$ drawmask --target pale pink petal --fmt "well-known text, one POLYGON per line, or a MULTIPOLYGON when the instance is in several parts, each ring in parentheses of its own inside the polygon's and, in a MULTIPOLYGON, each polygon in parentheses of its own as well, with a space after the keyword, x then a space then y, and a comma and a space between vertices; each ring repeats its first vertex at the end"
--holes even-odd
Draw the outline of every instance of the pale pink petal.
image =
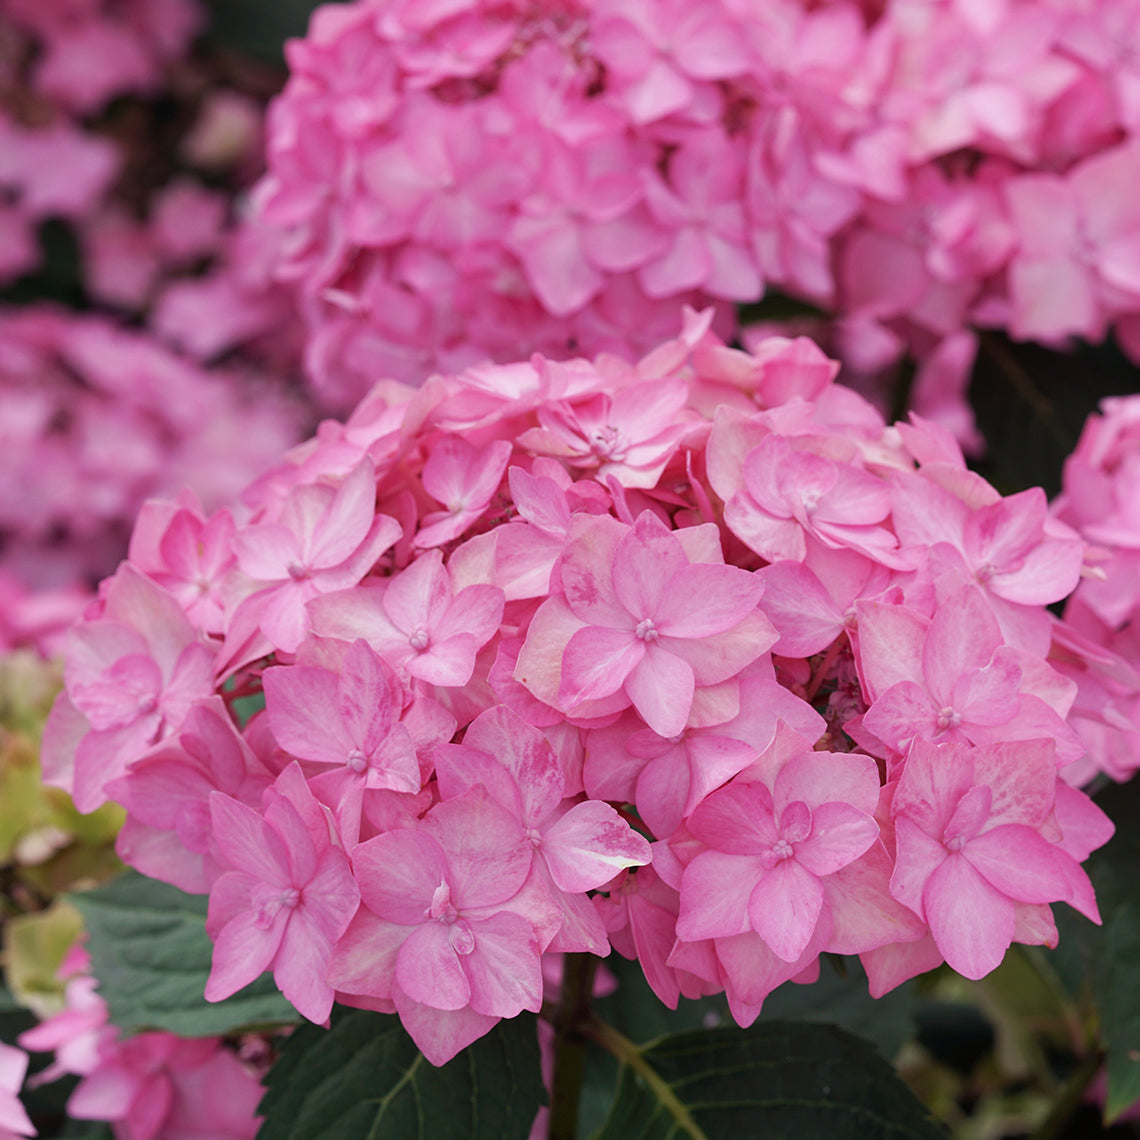
POLYGON ((819 879, 804 868, 792 857, 778 863, 767 872, 750 894, 748 912, 751 925, 778 957, 787 962, 795 962, 801 957, 812 938, 823 907, 824 891, 819 879))
POLYGON ((1031 903, 1047 903, 1066 898, 1068 891, 1068 880, 1054 847, 1037 832, 1021 825, 1004 825, 974 836, 962 849, 962 854, 970 863, 997 890, 1014 900, 1031 903))
POLYGON ((543 833, 541 848, 554 882, 561 890, 576 893, 599 888, 624 868, 649 863, 651 856, 648 842, 630 827, 609 804, 591 800, 575 805, 543 833))
POLYGON ((733 936, 751 929, 748 914, 749 899, 758 877, 762 872, 760 858, 704 850, 694 858, 685 869, 682 879, 680 913, 677 920, 677 936, 689 941, 733 936))
POLYGON ((815 876, 829 875, 857 859, 868 849, 878 836, 878 826, 870 815, 842 802, 828 802, 820 805, 812 810, 812 831, 807 839, 795 844, 795 860, 815 876))
POLYGON ((985 880, 962 855, 951 854, 930 877, 923 894, 927 921, 939 950, 953 969, 967 978, 978 980, 997 968, 1013 939, 1015 931, 1015 904, 985 880))
POLYGON ((624 679, 626 693, 649 727, 661 736, 671 737, 680 734, 687 724, 693 700, 695 682, 693 669, 686 661, 652 643, 635 642, 635 646, 645 644, 644 655, 624 679))
POLYGON ((646 642, 636 637, 631 630, 625 630, 590 626, 579 630, 570 637, 562 656, 558 703, 569 711, 584 701, 607 696, 619 690, 646 656, 646 642))
POLYGON ((475 1011, 493 1016, 513 1017, 524 1010, 538 1011, 542 1001, 542 977, 539 947, 532 927, 518 914, 503 912, 470 922, 476 949, 463 960, 470 986, 470 1005, 475 1011))
POLYGON ((452 935, 455 924, 428 921, 420 924, 411 932, 398 953, 395 978, 401 989, 411 998, 437 1009, 456 1010, 468 1006, 471 996, 471 989, 459 955, 452 944, 452 935))

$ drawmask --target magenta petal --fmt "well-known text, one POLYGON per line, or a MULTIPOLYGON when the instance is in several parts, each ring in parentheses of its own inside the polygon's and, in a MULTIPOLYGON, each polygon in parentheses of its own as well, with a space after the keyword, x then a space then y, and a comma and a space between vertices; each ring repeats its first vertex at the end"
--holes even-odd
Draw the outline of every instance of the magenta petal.
POLYGON ((326 764, 343 764, 354 745, 340 717, 333 713, 337 706, 338 684, 336 675, 324 669, 301 666, 279 667, 267 668, 263 677, 269 725, 278 744, 292 755, 307 761, 326 764))
POLYGON ((736 782, 714 792, 695 809, 689 820, 689 828, 696 837, 713 849, 735 854, 754 855, 768 849, 779 838, 774 819, 772 794, 765 784, 736 782))
MULTIPOLYGON (((565 779, 561 763, 544 735, 504 705, 499 705, 479 715, 468 727, 464 736, 464 745, 495 759, 496 765, 512 777, 518 788, 522 820, 531 827, 551 814, 563 799, 565 779)), ((508 802, 496 796, 506 807, 508 802)))
POLYGON ((695 683, 692 667, 679 657, 650 643, 645 648, 643 657, 625 679, 625 691, 646 723, 653 731, 666 738, 679 735, 686 726, 692 705, 695 683))
POLYGON ((479 644, 469 634, 457 634, 439 643, 432 643, 425 652, 412 655, 405 664, 410 674, 433 685, 458 688, 465 685, 472 675, 479 644))
POLYGON ((691 797, 698 804, 701 796, 693 794, 690 784, 690 764, 684 747, 673 747, 663 754, 650 760, 640 772, 632 798, 642 819, 652 834, 663 839, 671 835, 682 825, 686 806, 691 797))
POLYGON ((930 877, 923 894, 927 920, 938 948, 950 966, 965 977, 977 980, 994 970, 1001 962, 1014 937, 1015 929, 1015 905, 1010 899, 989 884, 961 854, 951 854, 930 877))
POLYGON ((246 805, 220 792, 213 792, 210 797, 210 812, 215 843, 220 853, 235 869, 248 873, 263 882, 284 886, 291 885, 292 875, 288 853, 280 837, 261 815, 246 805))
POLYGON ((890 878, 890 894, 920 917, 926 919, 923 898, 926 885, 933 874, 947 857, 947 852, 940 842, 932 838, 912 821, 908 815, 895 820, 896 862, 890 878))
POLYGON ((446 854, 449 870, 447 878, 455 905, 461 909, 502 904, 515 895, 526 879, 531 867, 533 848, 525 838, 521 822, 497 802, 483 789, 477 787, 460 796, 438 804, 421 823, 420 830, 434 838, 446 854))
POLYGON ((559 572, 567 606, 579 621, 608 628, 632 628, 634 623, 615 593, 612 572, 616 550, 630 529, 616 520, 605 516, 589 516, 575 515, 572 520, 569 540, 563 552, 559 565, 559 572))
POLYGON ((471 992, 469 983, 451 939, 452 923, 428 921, 416 927, 405 941, 398 954, 395 978, 400 987, 410 998, 438 1009, 454 1010, 464 1008, 470 1002, 471 992))
MULTIPOLYGON (((389 733, 398 716, 402 696, 392 670, 363 639, 357 639, 345 655, 336 689, 336 708, 350 738, 366 753, 372 753, 389 733)), ((333 720, 327 708, 323 719, 333 720)))
POLYGON ((333 948, 328 965, 327 980, 336 990, 382 998, 390 997, 398 952, 413 927, 392 923, 378 917, 365 907, 361 907, 333 948))
POLYGON ((461 590, 455 595, 433 633, 433 638, 445 640, 459 633, 470 635, 479 647, 485 644, 498 630, 501 623, 504 605, 504 593, 495 585, 472 585, 461 590))
MULTIPOLYGON (((111 1120, 126 1120, 129 1116, 133 1101, 139 1092, 137 1079, 123 1068, 110 1065, 105 1065, 83 1078, 67 1101, 68 1114, 76 1119, 111 1120)), ((132 1120, 132 1128, 137 1123, 132 1120)))
POLYGON ((524 815, 519 788, 511 773, 495 758, 496 754, 469 744, 472 735, 470 727, 462 744, 439 744, 432 752, 440 798, 446 800, 459 796, 480 784, 496 801, 525 822, 530 818, 524 815))
POLYGON ((796 962, 804 952, 812 938, 823 906, 824 892, 819 879, 804 868, 792 857, 775 865, 754 888, 749 899, 748 915, 752 926, 778 957, 787 962, 796 962))
POLYGON ((961 677, 986 666, 1003 639, 997 622, 980 589, 970 588, 962 591, 937 609, 929 625, 923 647, 923 669, 927 685, 937 702, 949 703, 955 684, 961 677))
POLYGON ((382 597, 383 608, 390 621, 401 631, 409 635, 419 629, 432 630, 442 618, 452 597, 450 579, 442 564, 442 555, 437 549, 421 555, 399 574, 392 578, 382 597))

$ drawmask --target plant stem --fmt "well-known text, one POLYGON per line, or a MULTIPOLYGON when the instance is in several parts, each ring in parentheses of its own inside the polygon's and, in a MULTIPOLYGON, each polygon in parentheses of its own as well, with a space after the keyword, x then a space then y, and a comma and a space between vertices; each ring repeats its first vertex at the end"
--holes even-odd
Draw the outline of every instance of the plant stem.
POLYGON ((694 1140, 707 1140, 706 1134, 694 1120, 685 1106, 678 1098, 673 1089, 645 1059, 641 1048, 610 1025, 592 1016, 583 1029, 585 1035, 605 1048, 623 1064, 629 1066, 649 1087, 661 1105, 674 1120, 677 1132, 694 1140))
POLYGON ((590 1005, 594 976, 599 959, 588 952, 564 955, 560 1000, 550 1019, 554 1029, 554 1063, 548 1136, 549 1140, 576 1140, 579 1104, 584 1062, 585 1042, 584 1026, 592 1019, 590 1005))

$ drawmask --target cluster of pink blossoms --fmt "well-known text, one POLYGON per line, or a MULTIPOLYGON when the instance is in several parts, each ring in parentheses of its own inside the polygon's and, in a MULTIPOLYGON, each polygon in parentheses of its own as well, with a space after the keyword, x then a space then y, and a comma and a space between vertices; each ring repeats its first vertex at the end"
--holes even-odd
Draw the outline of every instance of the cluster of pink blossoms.
MULTIPOLYGON (((59 974, 65 985, 65 1008, 19 1036, 19 1044, 29 1052, 55 1052, 55 1060, 29 1082, 37 1086, 70 1075, 82 1078, 67 1101, 68 1118, 110 1122, 115 1140, 252 1140, 258 1129, 257 1107, 262 1093, 256 1066, 245 1062, 219 1038, 184 1039, 166 1032, 145 1032, 124 1040, 109 1022, 107 1006, 97 991, 97 981, 88 974, 89 958, 79 943, 66 956, 59 974)), ((0 1140, 36 1134, 29 1121, 12 1110, 5 1116, 5 1091, 18 1092, 29 1058, 15 1047, 0 1044, 0 1140)))
POLYGON ((262 173, 262 101, 217 81, 208 61, 188 62, 192 41, 205 19, 197 0, 0 0, 0 285, 34 271, 40 264, 39 226, 49 219, 63 220, 74 231, 81 256, 80 278, 90 303, 144 317, 159 338, 196 359, 208 362, 241 346, 284 372, 293 366, 300 350, 292 328, 293 306, 287 291, 270 280, 274 237, 246 219, 236 197, 262 173), (167 122, 160 133, 141 129, 110 102, 131 95, 136 111, 159 94, 175 100, 188 129, 173 135, 167 122))
POLYGON ((102 317, 78 316, 45 305, 0 312, 0 551, 0 652, 21 644, 34 644, 49 652, 58 647, 58 635, 82 610, 96 581, 113 569, 125 552, 133 519, 146 498, 189 488, 210 510, 225 502, 299 437, 303 414, 265 379, 233 370, 207 372, 139 332, 122 329, 102 317))
POLYGON ((121 155, 114 142, 85 130, 81 119, 101 110, 112 98, 128 93, 153 94, 161 85, 164 68, 185 54, 202 18, 195 0, 0 0, 0 189, 0 283, 34 269, 40 260, 36 229, 49 216, 80 221, 97 207, 120 171, 121 155))
POLYGON ((711 314, 688 313, 682 333, 633 365, 614 356, 479 366, 414 387, 382 381, 343 424, 332 421, 245 492, 239 507, 206 514, 187 502, 149 502, 138 519, 128 557, 68 638, 64 686, 44 731, 44 773, 86 812, 113 798, 128 810, 118 850, 140 872, 210 896, 207 928, 216 945, 206 998, 224 999, 268 969, 302 1015, 322 1023, 335 1001, 396 1013, 429 1059, 441 1063, 504 1017, 540 1008, 543 955, 572 950, 635 956, 663 1002, 725 990, 734 1017, 748 1025, 776 985, 814 978, 820 953, 859 954, 876 996, 944 960, 970 979, 994 970, 1012 942, 1054 945, 1053 901, 1099 919, 1082 860, 1112 832, 1106 816, 1066 778, 1081 764, 1108 765, 1069 723, 1088 675, 1117 659, 1047 610, 1078 587, 1087 546, 1034 489, 1005 498, 968 468, 950 434, 917 416, 890 428, 859 395, 831 383, 838 367, 807 340, 769 339, 751 355, 726 347, 709 328, 711 314), (238 713, 260 696, 265 706, 242 725, 238 713))
POLYGON ((1099 341, 1114 324, 1126 348, 1140 352, 1140 213, 1131 190, 1140 174, 1140 65, 1134 45, 1140 28, 1140 0, 833 0, 824 4, 793 0, 476 0, 426 5, 416 0, 358 0, 317 9, 307 39, 288 44, 292 79, 269 113, 268 176, 259 190, 262 215, 284 231, 277 276, 296 284, 309 324, 308 371, 330 405, 347 410, 380 374, 407 380, 489 358, 508 362, 536 350, 559 358, 608 350, 636 356, 670 333, 686 299, 719 300, 718 331, 730 334, 733 302, 755 302, 769 286, 813 302, 839 317, 836 345, 856 373, 880 372, 909 349, 923 362, 914 391, 916 410, 976 442, 963 394, 981 325, 1054 345, 1074 335, 1099 341))
POLYGON ((1104 399, 1101 413, 1089 417, 1075 452, 1066 460, 1063 472, 1063 492, 1053 505, 1056 516, 1076 529, 1089 544, 1089 560, 1097 569, 1096 575, 1083 580, 1064 610, 1066 625, 1084 637, 1083 654, 1059 668, 1080 679, 1078 703, 1069 717, 1089 749, 1089 758, 1082 762, 1090 776, 1099 766, 1116 780, 1128 780, 1140 766, 1140 441, 1140 396, 1104 399), (1101 658, 1096 655, 1096 645, 1107 651, 1101 658))

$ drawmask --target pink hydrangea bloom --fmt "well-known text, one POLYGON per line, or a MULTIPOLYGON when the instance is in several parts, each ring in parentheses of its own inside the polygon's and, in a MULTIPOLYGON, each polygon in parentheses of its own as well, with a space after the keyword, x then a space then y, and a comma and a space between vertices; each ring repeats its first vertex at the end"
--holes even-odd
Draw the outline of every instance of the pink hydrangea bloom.
MULTIPOLYGON (((803 339, 759 341, 752 353, 726 347, 706 314, 689 313, 679 334, 642 358, 486 363, 431 378, 419 388, 382 381, 345 425, 329 422, 246 491, 240 506, 208 513, 188 498, 145 508, 125 565, 69 636, 68 688, 50 717, 44 755, 53 777, 91 804, 116 797, 130 812, 120 851, 142 869, 210 894, 207 930, 216 943, 207 996, 222 999, 268 969, 304 1017, 323 1022, 335 1000, 397 1014, 428 1059, 440 1065, 503 1018, 542 1006, 544 956, 571 950, 632 955, 662 1001, 724 991, 734 1018, 750 1025, 775 986, 815 978, 821 953, 861 954, 876 994, 943 960, 974 978, 995 967, 1011 942, 1053 943, 1052 902, 1067 902, 1096 920, 1096 902, 1079 862, 1109 836, 1103 816, 1068 780, 1111 765, 1119 745, 1092 713, 1101 692, 1124 717, 1140 688, 1117 631, 1111 647, 1078 596, 1065 622, 1048 612, 1101 557, 1033 491, 1005 497, 968 468, 950 431, 918 416, 891 428, 854 392, 834 387, 835 365, 803 339), (267 708, 237 730, 246 701, 261 695, 267 708), (993 929, 961 917, 963 891, 993 929)), ((1128 468, 1126 430, 1086 444, 1080 461, 1101 489, 1128 468)), ((1102 519, 1077 481, 1066 509, 1099 542, 1126 528, 1104 493, 1102 519)), ((429 74, 448 53, 417 62, 429 74)))

